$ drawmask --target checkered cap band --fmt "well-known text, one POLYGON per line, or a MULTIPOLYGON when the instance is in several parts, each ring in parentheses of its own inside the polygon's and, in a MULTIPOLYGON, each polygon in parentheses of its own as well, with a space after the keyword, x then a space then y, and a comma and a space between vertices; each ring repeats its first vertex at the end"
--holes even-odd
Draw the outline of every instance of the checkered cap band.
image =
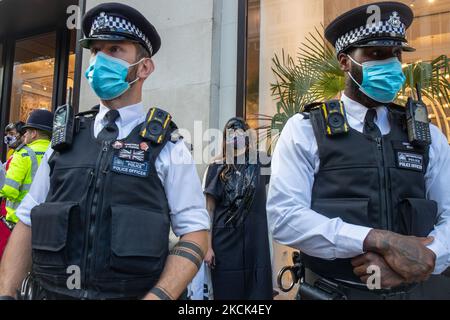
POLYGON ((109 16, 106 13, 102 12, 94 21, 89 35, 90 37, 103 31, 128 33, 128 34, 136 36, 142 40, 146 45, 152 56, 153 54, 153 49, 152 45, 150 41, 143 32, 128 20, 119 17, 109 16))
POLYGON ((384 36, 400 38, 406 38, 406 27, 402 22, 397 26, 392 25, 391 21, 380 21, 379 24, 375 24, 363 26, 355 29, 345 34, 338 39, 335 44, 336 52, 340 52, 345 49, 349 46, 353 44, 362 40, 368 39, 379 36, 384 36))

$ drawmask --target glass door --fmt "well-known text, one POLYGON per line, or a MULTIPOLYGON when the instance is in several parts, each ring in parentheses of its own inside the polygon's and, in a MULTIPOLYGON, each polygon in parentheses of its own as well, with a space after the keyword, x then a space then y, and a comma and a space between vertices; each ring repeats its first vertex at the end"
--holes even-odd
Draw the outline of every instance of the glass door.
POLYGON ((0 43, 0 102, 2 97, 3 79, 4 70, 3 65, 3 45, 4 44, 0 43))
POLYGON ((13 76, 9 117, 9 122, 25 121, 32 110, 37 109, 43 109, 52 110, 52 99, 54 90, 53 85, 54 81, 55 67, 56 41, 56 33, 54 32, 16 41, 15 48, 13 76))

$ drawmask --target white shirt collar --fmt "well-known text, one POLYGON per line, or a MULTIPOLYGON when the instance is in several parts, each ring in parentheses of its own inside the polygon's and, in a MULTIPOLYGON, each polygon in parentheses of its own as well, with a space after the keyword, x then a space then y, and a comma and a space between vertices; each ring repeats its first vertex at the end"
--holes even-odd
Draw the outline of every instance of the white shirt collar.
MULTIPOLYGON (((126 126, 137 119, 142 117, 145 116, 145 110, 144 106, 142 102, 139 102, 139 103, 118 109, 120 116, 120 118, 116 121, 119 121, 121 126, 126 126)), ((100 109, 98 115, 98 119, 102 119, 100 120, 103 121, 106 114, 110 109, 102 104, 100 104, 100 109)))
MULTIPOLYGON (((344 104, 347 115, 351 117, 355 120, 363 124, 364 124, 366 115, 368 111, 368 108, 358 102, 351 99, 344 94, 342 94, 341 100, 344 104)), ((387 108, 382 105, 376 108, 377 116, 376 123, 387 121, 387 108)))

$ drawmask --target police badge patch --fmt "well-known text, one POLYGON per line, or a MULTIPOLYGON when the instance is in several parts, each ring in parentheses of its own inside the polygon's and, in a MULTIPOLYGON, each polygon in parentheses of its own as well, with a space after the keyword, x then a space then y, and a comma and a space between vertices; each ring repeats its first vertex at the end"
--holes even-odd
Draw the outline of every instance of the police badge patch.
POLYGON ((424 168, 424 156, 419 154, 400 151, 398 151, 397 154, 397 164, 398 168, 405 169, 413 170, 421 172, 423 172, 424 168))
POLYGON ((396 28, 400 28, 402 23, 398 12, 393 12, 388 22, 392 27, 396 28))
POLYGON ((148 177, 150 169, 149 162, 140 162, 128 160, 120 159, 116 154, 113 158, 112 167, 112 171, 121 174, 129 175, 139 177, 148 177))
POLYGON ((142 150, 141 146, 142 145, 138 144, 119 142, 114 143, 115 152, 113 157, 112 166, 112 171, 117 173, 140 177, 148 177, 150 168, 149 163, 149 152, 142 150))
POLYGON ((122 149, 119 151, 119 155, 118 155, 120 159, 136 161, 140 162, 144 162, 145 160, 145 151, 129 149, 122 149))

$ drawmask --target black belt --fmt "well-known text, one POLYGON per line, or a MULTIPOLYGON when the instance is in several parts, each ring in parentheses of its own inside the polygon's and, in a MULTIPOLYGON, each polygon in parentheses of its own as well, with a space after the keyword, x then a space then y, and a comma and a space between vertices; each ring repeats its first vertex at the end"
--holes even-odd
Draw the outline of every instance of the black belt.
POLYGON ((302 288, 300 284, 299 297, 300 299, 313 300, 345 300, 349 299, 386 300, 392 300, 407 299, 409 294, 417 287, 417 284, 405 285, 391 289, 371 290, 363 285, 354 284, 332 279, 328 279, 317 274, 310 270, 306 269, 304 288, 302 288))

